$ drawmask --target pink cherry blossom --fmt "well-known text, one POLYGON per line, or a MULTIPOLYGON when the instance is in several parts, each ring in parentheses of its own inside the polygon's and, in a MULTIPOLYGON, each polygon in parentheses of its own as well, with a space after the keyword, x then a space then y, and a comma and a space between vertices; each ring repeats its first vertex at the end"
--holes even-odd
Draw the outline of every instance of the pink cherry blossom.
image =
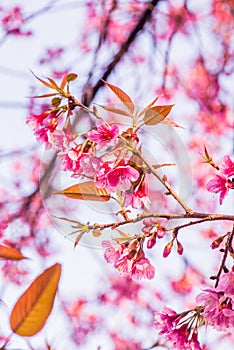
POLYGON ((222 291, 224 292, 226 296, 233 298, 234 301, 234 271, 230 271, 230 272, 223 274, 220 279, 218 287, 215 289, 218 291, 222 291))
POLYGON ((118 140, 119 131, 119 127, 115 124, 108 126, 102 123, 99 123, 97 129, 89 132, 88 137, 91 142, 95 142, 97 146, 97 150, 102 151, 103 151, 109 148, 113 148, 116 144, 118 140))
POLYGON ((120 245, 118 244, 114 241, 108 241, 104 240, 103 242, 102 240, 102 246, 105 250, 104 255, 105 260, 109 263, 115 263, 119 258, 122 250, 120 245))
POLYGON ((44 112, 40 114, 39 115, 35 114, 30 115, 27 117, 26 122, 31 128, 35 130, 36 129, 40 126, 42 125, 44 119, 48 117, 48 114, 45 112, 44 112))
POLYGON ((3 28, 7 34, 13 34, 19 36, 29 36, 33 33, 30 31, 23 31, 22 32, 21 27, 25 20, 24 19, 21 8, 17 6, 14 7, 6 13, 6 15, 2 18, 1 23, 2 21, 3 28))
POLYGON ((93 150, 91 147, 87 146, 87 147, 82 144, 79 144, 65 151, 58 154, 58 156, 62 161, 62 169, 65 171, 69 171, 73 172, 73 177, 77 177, 79 175, 85 175, 90 177, 95 176, 96 172, 98 171, 100 163, 99 159, 95 157, 93 157, 93 150))
POLYGON ((197 329, 189 329, 185 322, 181 322, 184 316, 186 317, 188 313, 179 315, 173 310, 164 306, 162 312, 155 312, 155 319, 154 324, 155 328, 159 330, 159 334, 164 335, 167 341, 172 344, 174 350, 188 349, 189 350, 202 350, 198 340, 197 333, 197 329))
POLYGON ((143 278, 152 279, 153 279, 155 274, 155 270, 154 266, 150 264, 150 261, 146 258, 141 258, 141 259, 134 261, 132 266, 131 273, 131 278, 139 280, 143 278))
POLYGON ((206 289, 196 297, 196 302, 204 307, 203 315, 206 319, 207 323, 215 328, 219 331, 228 330, 233 331, 234 327, 234 299, 232 295, 232 299, 226 295, 223 291, 218 291, 211 289, 206 289))
POLYGON ((220 196, 219 203, 222 204, 223 200, 228 193, 230 187, 230 183, 229 182, 224 176, 216 175, 215 176, 215 177, 208 182, 207 185, 207 189, 209 192, 218 193, 220 192, 220 196))
POLYGON ((55 129, 52 125, 51 127, 45 127, 37 128, 35 132, 35 136, 37 140, 38 141, 45 144, 46 149, 50 149, 51 147, 51 143, 49 142, 48 135, 49 131, 51 133, 53 133, 55 129))
POLYGON ((132 182, 136 181, 139 176, 139 172, 135 169, 132 167, 128 165, 119 165, 113 168, 110 167, 113 166, 113 163, 104 163, 102 167, 100 168, 98 173, 97 176, 97 186, 106 188, 109 192, 122 191, 126 191, 127 189, 128 191, 131 186, 131 182, 132 182))
POLYGON ((233 179, 230 178, 234 175, 234 164, 228 155, 226 155, 223 160, 221 164, 221 168, 218 174, 212 179, 207 183, 207 188, 209 192, 218 193, 220 192, 220 199, 219 201, 221 205, 223 201, 223 200, 228 193, 230 189, 234 189, 234 184, 233 179))
POLYGON ((221 171, 223 175, 229 177, 234 176, 234 161, 233 163, 229 156, 230 155, 226 155, 223 160, 221 164, 221 171))
POLYGON ((165 227, 161 225, 160 221, 158 219, 152 218, 147 218, 142 221, 143 225, 142 231, 145 233, 156 233, 157 237, 159 238, 163 238, 165 234, 165 227))
POLYGON ((52 133, 49 129, 47 133, 48 139, 48 143, 50 144, 52 148, 56 150, 60 150, 64 151, 69 145, 72 140, 73 140, 73 136, 70 134, 66 133, 62 130, 56 130, 53 132, 52 133))
POLYGON ((133 249, 129 246, 121 244, 116 241, 102 241, 102 247, 105 248, 104 257, 107 262, 113 264, 114 267, 119 270, 120 274, 126 276, 130 277, 134 279, 139 280, 143 278, 150 279, 154 278, 155 268, 151 265, 149 260, 145 257, 144 253, 141 249, 137 252, 134 247, 133 249))
POLYGON ((56 128, 58 124, 58 111, 52 111, 48 110, 38 115, 33 114, 28 116, 26 122, 34 131, 35 136, 38 141, 44 143, 46 148, 47 149, 51 148, 52 144, 49 141, 49 134, 50 136, 54 133, 56 128))
POLYGON ((135 209, 140 209, 138 208, 144 207, 149 208, 150 201, 148 195, 149 193, 148 186, 147 182, 143 181, 142 181, 138 187, 132 192, 126 194, 124 203, 126 207, 130 205, 135 209))

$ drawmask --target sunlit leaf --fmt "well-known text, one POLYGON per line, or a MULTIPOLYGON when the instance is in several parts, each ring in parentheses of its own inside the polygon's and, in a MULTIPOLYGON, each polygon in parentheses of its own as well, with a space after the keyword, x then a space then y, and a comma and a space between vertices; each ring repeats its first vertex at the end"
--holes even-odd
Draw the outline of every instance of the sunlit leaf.
POLYGON ((164 106, 155 106, 151 108, 148 109, 145 113, 143 120, 145 125, 155 125, 163 121, 167 116, 170 112, 173 106, 174 105, 166 105, 164 106))
POLYGON ((131 113, 135 112, 134 111, 134 105, 131 99, 124 91, 119 88, 118 87, 106 82, 107 81, 102 80, 115 94, 118 98, 126 107, 130 112, 131 113))
POLYGON ((65 195, 65 196, 70 198, 82 200, 99 201, 108 201, 110 198, 110 194, 104 188, 100 188, 96 187, 95 182, 91 181, 87 181, 79 184, 74 185, 63 190, 55 193, 56 194, 60 194, 65 195))
POLYGON ((48 77, 47 79, 49 80, 53 88, 57 90, 61 90, 60 89, 56 82, 52 79, 48 77))
POLYGON ((125 111, 121 109, 106 105, 98 105, 102 108, 110 112, 121 115, 128 116, 128 117, 132 117, 131 114, 126 111, 125 111))
POLYGON ((31 72, 37 80, 38 80, 44 85, 47 87, 52 88, 53 88, 55 87, 51 84, 42 79, 37 76, 31 71, 31 72))
POLYGON ((61 272, 61 265, 57 263, 56 264, 47 269, 40 275, 36 278, 28 288, 21 296, 16 303, 11 313, 10 318, 10 325, 13 332, 19 335, 24 336, 32 336, 40 331, 44 325, 52 309, 60 278, 61 272))
POLYGON ((62 88, 63 90, 66 85, 67 84, 67 80, 68 74, 66 73, 63 78, 61 82, 60 86, 61 90, 62 88))
POLYGON ((167 163, 162 163, 164 164, 160 164, 152 165, 154 169, 156 169, 166 166, 174 166, 177 164, 167 163))
POLYGON ((145 113, 145 111, 152 107, 157 101, 160 97, 161 95, 157 97, 148 105, 147 106, 147 107, 143 109, 139 115, 139 117, 145 113))
POLYGON ((51 94, 47 94, 35 96, 30 96, 30 98, 41 98, 50 97, 58 95, 58 93, 49 93, 51 94))
POLYGON ((130 235, 128 235, 122 231, 118 229, 115 230, 120 234, 121 237, 126 239, 127 238, 128 240, 129 236, 130 235))
POLYGON ((13 260, 20 260, 27 259, 26 257, 22 255, 22 253, 18 250, 14 248, 7 246, 4 245, 0 245, 0 259, 13 260))
POLYGON ((183 126, 181 126, 169 118, 168 118, 164 120, 163 119, 162 124, 164 124, 169 125, 180 128, 183 128, 183 126))
POLYGON ((76 238, 74 244, 74 248, 77 246, 81 239, 84 234, 84 232, 80 232, 76 238))

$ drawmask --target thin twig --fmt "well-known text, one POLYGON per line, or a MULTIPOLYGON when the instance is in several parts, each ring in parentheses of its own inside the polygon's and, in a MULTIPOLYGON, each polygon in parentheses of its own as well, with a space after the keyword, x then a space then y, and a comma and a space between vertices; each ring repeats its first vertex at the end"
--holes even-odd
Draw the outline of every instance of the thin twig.
POLYGON ((146 218, 155 218, 171 220, 186 219, 196 219, 200 218, 201 220, 194 222, 195 223, 191 222, 187 226, 204 222, 209 221, 217 221, 221 220, 226 221, 233 221, 234 223, 234 215, 217 214, 203 213, 196 213, 196 212, 192 214, 173 214, 165 213, 161 214, 157 213, 146 213, 138 214, 137 217, 133 218, 128 218, 128 221, 124 220, 122 221, 104 224, 98 224, 88 225, 89 229, 90 230, 95 229, 99 229, 103 230, 109 228, 114 229, 120 226, 122 226, 130 224, 139 222, 146 218))
POLYGON ((225 246, 225 248, 222 260, 217 274, 214 279, 216 280, 215 284, 215 288, 217 288, 223 269, 224 271, 225 264, 228 254, 230 247, 232 244, 233 239, 234 235, 234 225, 233 223, 233 227, 232 231, 228 236, 225 246))
POLYGON ((184 202, 174 190, 170 185, 167 180, 166 177, 161 177, 157 171, 148 161, 142 154, 139 150, 134 149, 133 152, 134 153, 142 160, 149 169, 151 172, 160 182, 168 191, 169 194, 172 195, 172 196, 188 214, 193 214, 193 212, 184 202))

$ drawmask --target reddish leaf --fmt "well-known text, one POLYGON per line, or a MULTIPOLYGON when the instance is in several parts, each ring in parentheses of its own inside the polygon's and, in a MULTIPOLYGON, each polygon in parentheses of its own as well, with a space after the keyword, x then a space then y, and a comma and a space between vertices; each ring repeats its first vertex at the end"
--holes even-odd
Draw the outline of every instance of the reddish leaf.
POLYGON ((113 113, 126 116, 131 117, 131 114, 121 109, 120 109, 106 105, 98 105, 104 109, 113 113))
POLYGON ((167 116, 170 112, 173 106, 174 105, 166 105, 164 106, 156 106, 148 109, 145 113, 145 115, 143 119, 145 125, 155 125, 163 121, 167 116))
POLYGON ((39 80, 42 84, 49 88, 54 88, 54 86, 53 85, 38 77, 31 71, 31 72, 34 76, 35 78, 39 80))
POLYGON ((62 88, 63 90, 66 85, 67 84, 67 80, 68 74, 66 73, 63 78, 61 82, 60 86, 61 90, 62 88))
POLYGON ((139 117, 144 114, 147 110, 153 106, 159 98, 161 96, 156 97, 148 106, 147 104, 147 107, 143 109, 140 113, 138 117, 139 117))
POLYGON ((84 234, 84 232, 80 232, 76 238, 74 244, 74 248, 77 246, 81 239, 84 234))
POLYGON ((124 91, 119 88, 118 87, 106 82, 107 81, 102 80, 115 94, 119 99, 126 107, 129 111, 131 113, 135 112, 134 111, 134 105, 131 99, 124 91))
POLYGON ((169 118, 165 119, 167 120, 162 121, 162 124, 170 125, 175 127, 182 128, 184 128, 169 118))
POLYGON ((56 194, 60 194, 65 195, 65 196, 70 198, 82 200, 99 201, 108 201, 110 198, 110 194, 103 188, 97 188, 94 181, 89 181, 78 184, 74 185, 63 190, 55 193, 56 194))
POLYGON ((13 260, 20 260, 27 259, 26 257, 22 255, 20 251, 14 248, 8 246, 0 245, 0 259, 13 260))
POLYGON ((60 89, 56 82, 52 79, 48 77, 47 79, 49 80, 51 84, 54 89, 59 91, 60 89))
POLYGON ((156 169, 166 166, 174 166, 177 164, 167 163, 162 163, 164 164, 160 164, 152 165, 154 169, 156 169))
POLYGON ((16 303, 11 313, 10 318, 10 323, 12 331, 22 336, 31 336, 37 333, 41 330, 45 323, 52 309, 60 278, 61 272, 61 265, 57 263, 44 271, 43 273, 36 278, 28 288, 21 296, 16 303))

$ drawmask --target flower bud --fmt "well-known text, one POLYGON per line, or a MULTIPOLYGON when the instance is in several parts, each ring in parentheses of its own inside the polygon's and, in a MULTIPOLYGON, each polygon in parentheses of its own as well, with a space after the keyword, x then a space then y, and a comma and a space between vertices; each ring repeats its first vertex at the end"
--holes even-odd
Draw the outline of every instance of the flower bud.
POLYGON ((224 238, 224 236, 220 236, 222 237, 219 237, 213 241, 210 247, 213 249, 217 249, 220 245, 222 242, 224 238))
POLYGON ((171 252, 173 246, 174 240, 170 241, 165 247, 163 253, 163 257, 166 258, 171 252))
POLYGON ((154 234, 147 242, 147 247, 148 249, 152 249, 156 243, 156 237, 154 234))

